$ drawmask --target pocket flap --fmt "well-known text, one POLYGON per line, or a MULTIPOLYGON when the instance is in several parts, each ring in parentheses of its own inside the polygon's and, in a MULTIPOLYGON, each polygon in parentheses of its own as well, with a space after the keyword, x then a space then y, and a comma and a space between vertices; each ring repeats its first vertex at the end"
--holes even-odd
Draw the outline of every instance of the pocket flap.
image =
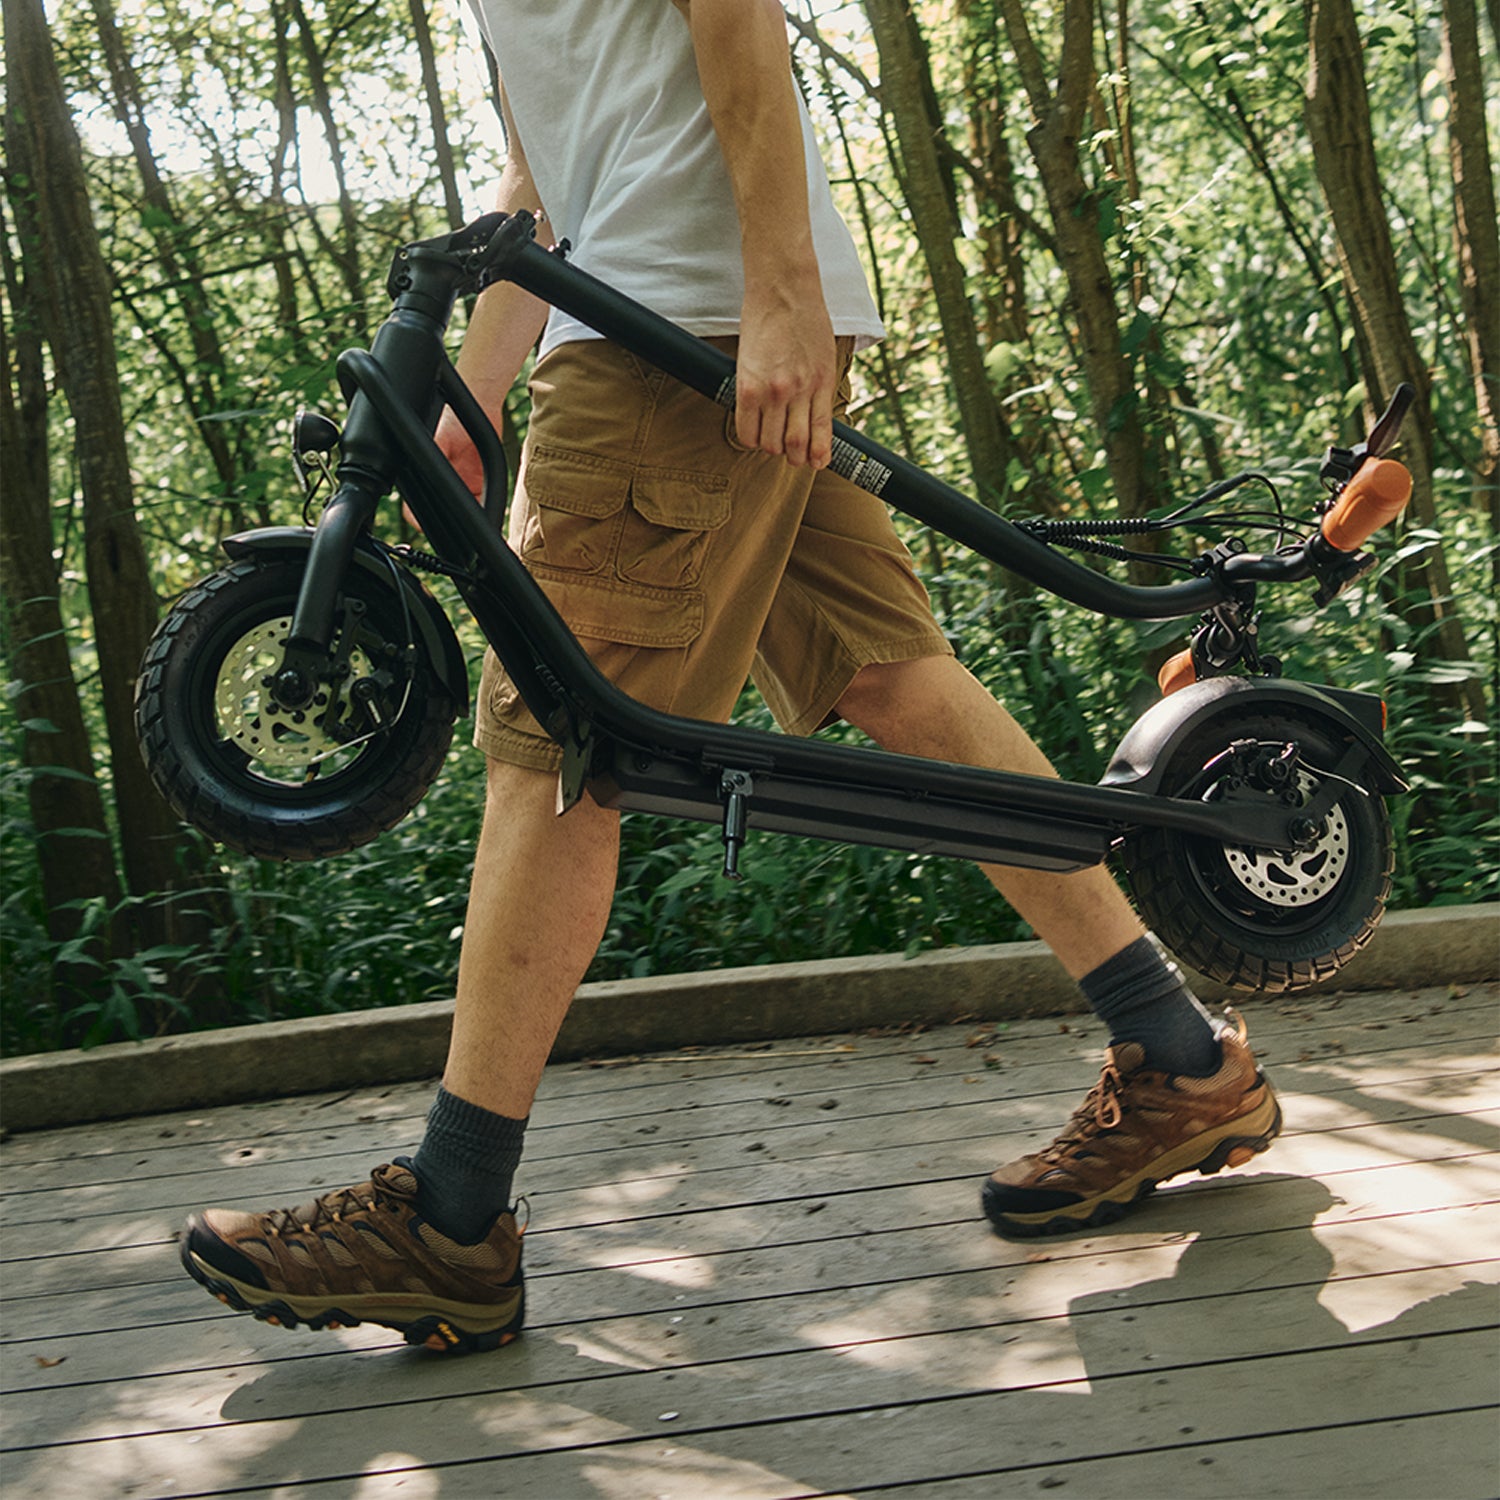
POLYGON ((592 517, 603 517, 617 513, 624 505, 631 488, 634 466, 576 451, 536 444, 531 451, 524 469, 526 492, 534 504, 569 514, 592 517))
POLYGON ((731 502, 728 476, 719 474, 655 468, 642 466, 635 471, 630 484, 630 495, 633 506, 644 519, 657 526, 684 531, 711 531, 723 526, 729 519, 731 502))
POLYGON ((634 646, 662 649, 686 647, 700 635, 705 621, 705 595, 697 589, 660 589, 619 580, 581 576, 542 565, 533 565, 530 571, 578 638, 634 646))

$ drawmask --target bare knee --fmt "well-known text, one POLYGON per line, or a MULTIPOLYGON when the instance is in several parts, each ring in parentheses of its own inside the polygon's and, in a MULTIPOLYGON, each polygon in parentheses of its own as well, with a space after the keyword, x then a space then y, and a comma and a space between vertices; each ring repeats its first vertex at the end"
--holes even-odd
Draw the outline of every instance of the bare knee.
POLYGON ((1046 759, 1012 716, 966 668, 953 657, 933 657, 862 667, 838 702, 839 713, 884 748, 907 754, 1041 775, 1055 774, 1046 759))
POLYGON ((977 694, 994 703, 960 663, 951 657, 935 657, 867 665, 859 670, 837 702, 839 715, 881 744, 909 740, 919 725, 932 729, 965 707, 972 709, 972 696, 977 694))

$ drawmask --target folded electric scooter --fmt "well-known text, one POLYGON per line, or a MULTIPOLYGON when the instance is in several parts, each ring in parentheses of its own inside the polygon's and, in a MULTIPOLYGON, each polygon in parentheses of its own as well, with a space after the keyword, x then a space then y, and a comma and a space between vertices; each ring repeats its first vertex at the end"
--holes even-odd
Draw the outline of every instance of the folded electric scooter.
POLYGON ((726 356, 536 244, 530 215, 490 215, 453 234, 400 249, 387 286, 395 307, 368 350, 347 350, 337 362, 347 420, 299 414, 294 455, 310 495, 325 480, 332 491, 314 526, 259 529, 226 540, 229 565, 187 591, 163 619, 144 659, 137 692, 137 727, 153 780, 182 818, 225 845, 267 858, 305 861, 368 842, 408 813, 435 777, 469 695, 465 659, 447 615, 416 575, 423 570, 450 577, 532 713, 563 749, 559 811, 586 794, 606 806, 721 824, 730 876, 749 830, 762 829, 1062 872, 1093 865, 1118 852, 1144 919, 1189 965, 1241 989, 1291 990, 1334 973, 1373 934, 1389 894, 1393 846, 1383 799, 1407 787, 1382 741, 1384 705, 1372 695, 1287 680, 1257 642, 1257 585, 1307 580, 1320 608, 1375 564, 1360 546, 1407 503, 1411 477, 1387 453, 1413 394, 1404 385, 1364 444, 1325 452, 1318 520, 1295 533, 1282 515, 1272 551, 1253 551, 1237 536, 1177 565, 1180 579, 1155 587, 1120 582, 1061 553, 1059 545, 1125 557, 1119 537, 1189 524, 1253 474, 1220 483, 1168 517, 1137 521, 1009 522, 850 428, 836 423, 833 468, 856 485, 1057 596, 1102 615, 1143 620, 1198 617, 1189 649, 1162 670, 1163 697, 1128 729, 1099 785, 993 771, 663 714, 627 697, 604 678, 502 536, 508 470, 499 437, 447 358, 442 339, 457 299, 504 278, 551 302, 721 405, 734 405, 734 366, 726 356), (483 458, 484 494, 478 505, 431 437, 444 404, 451 407, 483 458), (423 529, 425 550, 382 543, 371 526, 394 489, 423 529))

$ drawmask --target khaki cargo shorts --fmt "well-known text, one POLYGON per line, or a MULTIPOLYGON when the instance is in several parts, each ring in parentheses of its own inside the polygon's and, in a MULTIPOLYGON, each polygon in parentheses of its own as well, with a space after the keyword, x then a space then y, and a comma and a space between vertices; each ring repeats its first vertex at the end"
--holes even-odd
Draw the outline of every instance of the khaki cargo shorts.
MULTIPOLYGON (((801 469, 738 444, 730 413, 611 342, 588 339, 559 346, 539 364, 531 382, 533 406, 510 523, 510 543, 606 677, 632 697, 663 712, 720 723, 728 719, 747 678, 752 677, 783 730, 804 735, 828 721, 853 676, 865 665, 952 654, 883 502, 830 472, 801 469)), ((544 770, 559 766, 561 751, 538 727, 491 650, 486 657, 476 714, 475 745, 499 760, 544 770)), ((732 354, 734 340, 714 340, 732 354)))

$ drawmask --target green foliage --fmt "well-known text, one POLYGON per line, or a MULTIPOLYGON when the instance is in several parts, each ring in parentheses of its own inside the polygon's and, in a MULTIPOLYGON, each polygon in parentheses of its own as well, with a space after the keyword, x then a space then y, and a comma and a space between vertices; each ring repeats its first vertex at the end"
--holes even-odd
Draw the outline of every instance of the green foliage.
MULTIPOLYGON (((299 35, 284 7, 214 7, 182 0, 122 11, 120 27, 165 196, 147 195, 90 6, 63 0, 51 21, 87 152, 99 228, 114 273, 127 428, 141 519, 163 601, 216 565, 222 536, 247 525, 297 523, 302 508, 280 451, 298 405, 339 407, 333 357, 383 315, 381 285, 394 246, 445 227, 444 183, 418 89, 405 0, 307 0, 310 36, 299 35), (340 149, 329 150, 318 90, 326 88, 340 149)), ((1275 0, 1169 0, 1096 38, 1101 76, 1084 163, 1108 248, 1123 347, 1138 386, 1113 417, 1143 409, 1178 498, 1245 466, 1272 471, 1304 518, 1320 493, 1305 460, 1361 430, 1358 365, 1325 210, 1301 122, 1307 51, 1302 7, 1275 0)), ((460 742, 418 811, 373 847, 316 865, 278 866, 216 854, 212 937, 122 951, 111 940, 153 897, 45 911, 12 696, 0 707, 1 1047, 13 1052, 445 996, 450 991, 483 792, 480 756, 460 742)), ((1472 492, 1478 420, 1461 340, 1437 57, 1440 11, 1434 0, 1364 8, 1371 100, 1410 318, 1432 370, 1444 494, 1440 530, 1380 540, 1381 570, 1316 617, 1298 588, 1264 597, 1263 641, 1298 679, 1376 691, 1389 702, 1392 751, 1413 770, 1414 795, 1393 801, 1401 904, 1500 898, 1492 731, 1434 706, 1444 672, 1495 673, 1497 629, 1489 520, 1472 492), (1446 550, 1473 664, 1433 661, 1398 565, 1439 544, 1446 550)), ((1030 114, 995 5, 971 0, 963 6, 917 5, 942 116, 987 371, 1016 455, 990 498, 1009 514, 1112 515, 1116 508, 1041 188, 1023 145, 1030 114)), ((874 849, 753 835, 739 885, 723 880, 717 830, 626 818, 621 887, 592 979, 1006 940, 1027 934, 971 866, 874 849)), ((791 7, 833 50, 800 40, 795 54, 847 217, 862 238, 890 337, 858 362, 853 420, 940 475, 964 472, 942 333, 880 108, 859 80, 873 66, 862 16, 821 0, 791 7)), ((1188 627, 1100 620, 1030 590, 913 525, 907 537, 962 658, 1013 710, 1067 776, 1096 780, 1114 743, 1154 694, 1153 669, 1188 627)), ((482 72, 453 0, 432 11, 459 192, 471 212, 488 203, 501 154, 482 72)), ((54 537, 66 627, 109 801, 68 420, 53 412, 54 537)), ((752 691, 740 717, 765 722, 752 691)))

